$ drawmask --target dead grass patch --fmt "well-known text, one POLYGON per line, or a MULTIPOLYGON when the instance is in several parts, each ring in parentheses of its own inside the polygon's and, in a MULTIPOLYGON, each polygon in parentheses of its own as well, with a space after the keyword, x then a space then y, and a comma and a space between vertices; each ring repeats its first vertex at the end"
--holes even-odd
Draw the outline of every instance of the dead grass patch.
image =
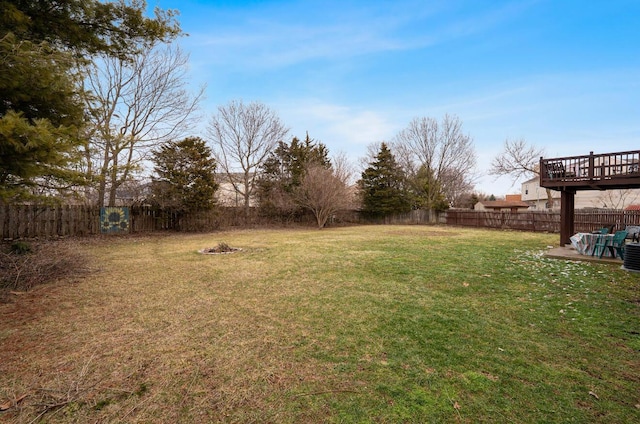
MULTIPOLYGON (((541 422, 569 418, 586 421, 593 417, 571 407, 574 394, 596 378, 575 370, 575 349, 593 348, 589 361, 599 361, 598 384, 617 387, 618 404, 633 402, 638 382, 619 375, 616 363, 628 373, 635 354, 608 342, 610 352, 601 348, 601 337, 589 337, 603 325, 631 315, 625 309, 591 325, 580 321, 580 334, 569 320, 556 329, 558 310, 566 307, 566 290, 548 283, 549 272, 538 271, 541 261, 532 259, 521 266, 514 258, 514 249, 548 245, 551 236, 510 233, 455 230, 461 237, 442 237, 448 230, 437 227, 365 227, 322 230, 265 230, 100 239, 79 247, 93 272, 78 283, 65 279, 19 296, 15 303, 0 304, 0 344, 0 405, 10 405, 0 419, 19 424, 35 422, 362 422, 378 416, 381 422, 492 422, 497 410, 506 414, 504 421, 541 422), (211 257, 197 253, 204 246, 213 246, 220 238, 243 248, 243 254, 211 257), (613 385, 611 374, 625 381, 613 385), (530 299, 523 307, 516 299, 530 299)), ((567 282, 583 280, 589 289, 589 315, 620 292, 598 297, 598 290, 616 277, 615 291, 628 284, 619 270, 585 274, 577 267, 567 271, 567 282)), ((613 409, 611 423, 625 414, 613 409)), ((625 301, 626 308, 638 307, 625 301)))
POLYGON ((52 283, 60 280, 79 279, 87 275, 91 268, 87 257, 83 251, 76 242, 66 240, 62 241, 44 241, 20 242, 19 246, 26 246, 26 248, 15 249, 9 244, 3 244, 0 248, 0 301, 6 301, 10 299, 11 295, 16 296, 43 284, 52 283))

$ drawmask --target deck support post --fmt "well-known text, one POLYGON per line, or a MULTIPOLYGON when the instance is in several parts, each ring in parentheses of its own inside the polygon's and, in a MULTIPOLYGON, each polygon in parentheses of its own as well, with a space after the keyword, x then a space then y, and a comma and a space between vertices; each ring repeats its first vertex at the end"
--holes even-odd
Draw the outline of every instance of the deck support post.
POLYGON ((570 243, 570 238, 574 233, 574 221, 575 191, 563 190, 561 194, 560 229, 560 245, 563 246, 570 243))

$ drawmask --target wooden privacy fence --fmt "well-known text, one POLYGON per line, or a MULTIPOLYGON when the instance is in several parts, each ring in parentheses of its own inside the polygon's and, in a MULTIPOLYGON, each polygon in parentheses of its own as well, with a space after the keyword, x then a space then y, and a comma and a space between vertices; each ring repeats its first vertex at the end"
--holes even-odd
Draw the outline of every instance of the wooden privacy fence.
MULTIPOLYGON (((33 205, 0 205, 0 227, 2 239, 35 238, 42 238, 95 235, 100 234, 100 209, 94 206, 80 205, 55 205, 51 206, 33 205)), ((165 230, 181 229, 185 231, 217 229, 219 225, 220 216, 197 214, 191 216, 181 217, 176 214, 146 206, 130 208, 129 221, 129 228, 131 233, 149 232, 165 230)))
MULTIPOLYGON (((71 236, 84 236, 100 234, 100 211, 98 207, 82 205, 47 206, 39 205, 12 205, 0 204, 0 228, 2 239, 9 240, 23 238, 45 238, 71 236)), ((443 223, 460 226, 503 229, 511 229, 540 232, 559 232, 560 222, 560 213, 540 211, 522 212, 500 212, 459 210, 453 209, 443 213, 420 210, 373 220, 362 217, 357 211, 347 211, 334 217, 335 223, 404 224, 424 224, 443 223)), ((272 218, 259 216, 256 210, 252 208, 249 220, 245 221, 243 208, 220 207, 212 211, 181 215, 146 206, 130 207, 129 228, 131 233, 141 233, 167 230, 188 231, 209 231, 238 226, 267 225, 275 223, 272 218)), ((640 225, 640 211, 596 210, 592 211, 576 211, 574 220, 576 232, 590 232, 601 227, 614 225, 614 229, 623 229, 628 225, 640 225)), ((313 223, 312 216, 303 215, 290 222, 313 223)))
MULTIPOLYGON (((101 233, 100 211, 99 207, 84 205, 14 205, 0 204, 0 234, 5 241, 22 238, 44 238, 97 235, 101 233)), ((222 207, 209 211, 184 214, 179 214, 147 206, 131 206, 129 210, 129 230, 132 234, 167 230, 186 231, 213 231, 223 228, 263 224, 268 225, 271 221, 267 218, 259 216, 256 210, 251 208, 249 218, 245 219, 244 208, 222 207)), ((295 218, 294 222, 313 222, 308 215, 295 218)))
POLYGON ((491 228, 525 230, 539 232, 559 232, 560 222, 560 214, 552 212, 504 212, 484 211, 462 210, 448 210, 446 216, 446 221, 447 225, 454 225, 472 227, 491 228))
MULTIPOLYGON (((446 214, 446 224, 453 225, 487 228, 510 229, 538 232, 549 232, 558 233, 560 229, 560 212, 533 211, 529 212, 502 212, 458 210, 448 210, 446 214)), ((614 226, 614 230, 622 230, 628 225, 640 225, 640 211, 595 210, 593 211, 576 211, 574 217, 574 227, 576 232, 589 232, 605 226, 614 226)))
POLYGON ((574 221, 576 231, 582 231, 583 228, 585 233, 588 229, 593 230, 606 226, 615 225, 614 230, 622 230, 628 225, 640 226, 640 211, 610 210, 594 210, 592 211, 576 211, 574 221))
POLYGON ((6 239, 66 236, 84 236, 99 233, 99 209, 95 207, 81 206, 52 206, 30 205, 0 205, 0 223, 2 231, 2 238, 6 239))
POLYGON ((444 223, 444 218, 445 213, 437 212, 433 210, 416 209, 406 213, 390 215, 378 218, 362 216, 358 211, 354 211, 357 215, 351 220, 354 222, 367 224, 390 225, 402 225, 425 224, 429 224, 444 223))

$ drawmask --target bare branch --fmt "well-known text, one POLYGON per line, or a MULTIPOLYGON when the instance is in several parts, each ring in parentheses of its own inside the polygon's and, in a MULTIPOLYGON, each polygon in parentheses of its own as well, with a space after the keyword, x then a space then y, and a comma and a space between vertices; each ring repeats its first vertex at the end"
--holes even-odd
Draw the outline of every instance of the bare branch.
POLYGON ((504 176, 510 175, 516 180, 522 177, 530 177, 534 175, 539 175, 539 158, 544 155, 544 150, 528 144, 524 139, 512 140, 506 139, 504 146, 504 151, 493 159, 489 173, 493 175, 504 176))
POLYGON ((409 177, 415 177, 422 167, 426 170, 427 183, 431 189, 428 194, 427 204, 431 205, 435 203, 437 198, 442 194, 451 202, 461 193, 470 189, 476 177, 475 169, 476 163, 476 155, 472 138, 462 132, 462 121, 457 117, 446 114, 440 122, 432 118, 425 117, 412 120, 407 128, 397 134, 392 145, 398 162, 403 168, 409 177))
POLYGON ((349 175, 342 166, 338 174, 333 170, 317 164, 312 164, 307 169, 304 177, 294 195, 296 202, 305 208, 309 209, 316 217, 318 228, 323 228, 329 218, 339 210, 347 208, 350 203, 350 198, 348 186, 345 179, 349 177, 349 175))
POLYGON ((189 93, 186 75, 188 58, 177 46, 148 47, 130 61, 112 57, 103 57, 95 62, 90 69, 85 83, 91 94, 85 100, 90 111, 94 129, 86 154, 88 170, 96 170, 98 183, 98 202, 102 207, 108 190, 110 205, 115 202, 116 189, 121 186, 148 156, 152 148, 175 137, 183 135, 197 117, 196 112, 204 93, 203 87, 194 95, 189 93))
POLYGON ((218 107, 218 113, 212 117, 208 127, 208 131, 213 147, 215 157, 222 170, 227 176, 229 182, 244 200, 245 218, 249 215, 250 200, 255 190, 257 171, 267 158, 278 142, 285 138, 289 130, 283 124, 275 112, 262 103, 255 102, 246 104, 241 101, 231 101, 228 105, 218 107), (240 179, 236 178, 236 174, 240 174, 240 179))
POLYGON ((345 152, 339 152, 331 158, 332 167, 334 174, 337 177, 346 184, 354 183, 353 179, 355 174, 354 167, 350 160, 345 152))
POLYGON ((625 206, 636 203, 640 197, 640 195, 635 190, 629 189, 622 189, 618 190, 608 190, 604 191, 591 201, 592 207, 619 210, 623 209, 625 206))
MULTIPOLYGON (((544 155, 544 150, 528 144, 524 139, 513 140, 505 139, 504 151, 493 159, 489 173, 493 175, 504 176, 511 176, 514 180, 514 182, 523 177, 528 178, 539 174, 539 158, 544 155)), ((547 188, 546 190, 549 208, 551 208, 554 202, 551 190, 547 188)))

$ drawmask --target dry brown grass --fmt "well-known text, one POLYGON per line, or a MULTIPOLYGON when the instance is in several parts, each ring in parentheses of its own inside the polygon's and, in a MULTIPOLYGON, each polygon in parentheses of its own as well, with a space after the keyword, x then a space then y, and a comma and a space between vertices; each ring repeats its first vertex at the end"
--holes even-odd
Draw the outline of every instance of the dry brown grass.
POLYGON ((299 340, 312 337, 307 327, 287 320, 297 312, 282 298, 313 295, 314 287, 284 278, 274 287, 272 277, 278 273, 286 277, 287 269, 295 259, 295 249, 286 248, 274 255, 280 244, 292 243, 283 232, 272 232, 266 242, 265 231, 204 235, 180 235, 100 240, 81 247, 89 257, 91 268, 100 269, 80 284, 59 283, 38 288, 5 305, 0 305, 3 321, 0 325, 0 402, 24 398, 0 417, 18 422, 29 422, 40 415, 45 421, 159 421, 163 422, 198 421, 282 422, 310 414, 315 417, 323 416, 312 407, 305 411, 290 411, 291 398, 297 396, 305 403, 305 386, 312 393, 321 390, 353 390, 326 379, 325 365, 291 354, 299 340), (212 256, 198 254, 198 250, 226 240, 245 250, 235 255, 212 256))
POLYGON ((415 226, 382 226, 324 230, 265 230, 97 239, 67 246, 85 254, 89 275, 38 287, 0 306, 0 405, 0 420, 13 423, 224 422, 260 423, 396 421, 419 421, 418 417, 434 418, 426 421, 494 422, 497 412, 504 414, 504 421, 540 422, 574 420, 611 422, 636 415, 637 376, 630 336, 614 325, 605 329, 614 342, 603 348, 599 334, 606 324, 637 316, 637 306, 624 301, 634 280, 623 272, 600 265, 550 264, 526 251, 550 244, 556 236, 415 226), (558 309, 568 309, 565 289, 571 290, 580 309, 580 293, 585 292, 585 318, 558 323, 558 309), (243 250, 231 255, 203 255, 198 251, 224 242, 243 250), (588 358, 595 377, 582 372, 576 358, 588 358), (586 356, 571 349, 594 352, 586 356), (615 400, 605 399, 615 390, 615 400))
POLYGON ((39 285, 54 282, 61 279, 79 278, 86 274, 89 270, 87 266, 88 262, 84 250, 79 247, 79 243, 75 243, 68 240, 61 240, 57 241, 32 241, 26 242, 20 241, 13 244, 7 243, 0 245, 0 302, 8 300, 8 295, 30 290, 39 285))

